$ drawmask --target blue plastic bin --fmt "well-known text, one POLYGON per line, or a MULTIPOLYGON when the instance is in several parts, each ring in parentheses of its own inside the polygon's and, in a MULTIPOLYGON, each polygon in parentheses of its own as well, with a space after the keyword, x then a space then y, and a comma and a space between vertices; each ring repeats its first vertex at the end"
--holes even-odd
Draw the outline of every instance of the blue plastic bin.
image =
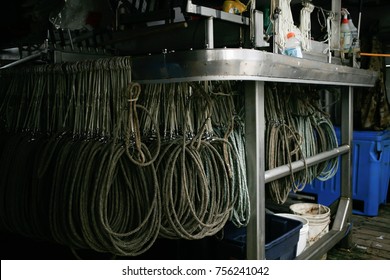
MULTIPOLYGON (((267 260, 287 260, 294 259, 296 255, 297 246, 299 238, 299 234, 302 224, 300 221, 287 218, 270 214, 266 214, 265 227, 266 230, 265 235, 265 256, 267 260)), ((231 223, 227 223, 224 229, 224 238, 218 242, 217 249, 218 259, 246 259, 246 227, 237 228, 231 223)))
MULTIPOLYGON (((368 216, 378 216, 379 205, 386 203, 390 176, 390 131, 354 131, 352 145, 352 185, 353 213, 368 216)), ((315 179, 313 183, 306 186, 302 193, 313 194, 317 195, 317 202, 324 205, 328 206, 340 197, 340 167, 336 176, 325 182, 315 179)), ((340 143, 340 128, 335 128, 337 136, 340 143)))

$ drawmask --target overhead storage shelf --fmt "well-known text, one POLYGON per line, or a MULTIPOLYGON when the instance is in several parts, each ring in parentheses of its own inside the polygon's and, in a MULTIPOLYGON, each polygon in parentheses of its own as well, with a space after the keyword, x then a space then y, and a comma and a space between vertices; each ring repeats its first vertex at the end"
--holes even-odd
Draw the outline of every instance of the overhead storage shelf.
POLYGON ((263 81, 322 84, 333 85, 343 85, 365 87, 369 87, 374 85, 377 79, 377 73, 372 71, 337 65, 304 59, 297 58, 251 49, 211 49, 176 52, 154 55, 134 57, 132 63, 133 67, 132 71, 134 80, 141 83, 161 83, 191 81, 216 80, 240 80, 263 81))
POLYGON ((203 6, 197 5, 192 4, 192 1, 188 1, 187 5, 186 6, 186 12, 189 13, 210 17, 240 24, 249 25, 250 21, 248 17, 243 16, 225 12, 220 10, 215 9, 203 6))

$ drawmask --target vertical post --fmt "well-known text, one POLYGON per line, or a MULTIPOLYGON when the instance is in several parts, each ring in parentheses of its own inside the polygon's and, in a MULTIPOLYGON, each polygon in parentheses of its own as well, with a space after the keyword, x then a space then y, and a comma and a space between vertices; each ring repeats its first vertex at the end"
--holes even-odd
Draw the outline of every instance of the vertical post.
POLYGON ((252 12, 251 21, 251 41, 253 46, 256 47, 262 47, 269 46, 269 45, 264 39, 264 23, 263 25, 264 17, 263 12, 255 10, 252 12))
POLYGON ((349 85, 348 89, 348 93, 342 90, 341 95, 341 141, 343 145, 350 145, 350 152, 341 156, 341 189, 340 200, 337 212, 333 226, 333 229, 342 230, 346 226, 350 219, 352 212, 352 170, 351 166, 352 158, 352 147, 353 125, 353 87, 349 85))
POLYGON ((273 31, 273 53, 278 54, 279 52, 277 43, 278 39, 278 36, 280 36, 279 31, 279 24, 280 20, 279 15, 275 20, 274 18, 273 31))
POLYGON ((341 1, 339 0, 332 0, 332 12, 334 16, 331 23, 332 23, 331 28, 331 39, 332 37, 331 44, 331 48, 334 50, 339 50, 340 48, 340 31, 341 11, 341 1))
POLYGON ((245 124, 247 175, 251 209, 250 221, 247 227, 247 259, 265 259, 265 170, 265 119, 264 96, 264 82, 257 81, 255 82, 246 82, 245 93, 245 124))
MULTIPOLYGON (((255 18, 256 5, 256 1, 251 1, 249 8, 250 18, 250 40, 252 44, 252 46, 256 46, 255 40, 256 42, 257 28, 257 21, 255 18)), ((262 33, 263 31, 263 27, 261 31, 262 33)))
POLYGON ((214 32, 213 21, 213 17, 209 17, 206 19, 205 34, 206 48, 209 49, 213 49, 214 47, 214 32))

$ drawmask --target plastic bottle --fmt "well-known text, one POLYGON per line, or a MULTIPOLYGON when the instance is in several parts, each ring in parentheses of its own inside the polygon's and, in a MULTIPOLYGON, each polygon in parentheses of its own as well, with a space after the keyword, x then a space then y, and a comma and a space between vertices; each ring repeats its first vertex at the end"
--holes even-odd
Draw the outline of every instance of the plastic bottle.
POLYGON ((358 35, 358 31, 356 27, 353 23, 352 19, 349 19, 349 27, 351 34, 351 48, 353 52, 357 51, 354 49, 359 49, 359 42, 358 35))
POLYGON ((352 20, 353 19, 349 19, 348 23, 349 27, 351 33, 352 41, 356 39, 357 39, 358 35, 358 31, 352 20))
POLYGON ((293 32, 289 32, 287 35, 287 40, 285 46, 285 50, 284 48, 283 54, 290 56, 301 58, 303 57, 302 53, 301 44, 299 40, 295 37, 295 33, 293 32))
POLYGON ((349 19, 349 26, 351 33, 351 50, 353 55, 352 66, 356 68, 360 68, 360 44, 358 36, 358 30, 354 24, 353 23, 352 19, 349 19))
POLYGON ((351 32, 349 26, 349 22, 346 14, 345 14, 342 20, 341 26, 340 29, 340 48, 342 52, 349 52, 351 46, 352 40, 351 32))

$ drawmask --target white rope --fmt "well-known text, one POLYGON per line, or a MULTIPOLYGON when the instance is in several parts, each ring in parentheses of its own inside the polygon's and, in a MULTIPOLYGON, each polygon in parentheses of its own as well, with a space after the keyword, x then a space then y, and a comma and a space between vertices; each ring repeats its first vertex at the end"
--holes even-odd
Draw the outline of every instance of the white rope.
POLYGON ((277 45, 280 50, 281 54, 285 46, 287 38, 287 34, 290 32, 294 32, 297 39, 302 42, 302 37, 301 32, 298 27, 294 25, 294 23, 291 11, 291 5, 290 7, 291 0, 279 0, 279 5, 278 5, 281 11, 278 18, 278 24, 274 27, 278 30, 275 30, 277 35, 275 38, 276 42, 277 45))
POLYGON ((299 27, 302 35, 303 40, 302 41, 302 49, 308 51, 312 50, 311 49, 311 25, 310 16, 314 9, 314 5, 311 4, 305 1, 304 6, 301 10, 300 15, 300 19, 301 23, 299 27))

